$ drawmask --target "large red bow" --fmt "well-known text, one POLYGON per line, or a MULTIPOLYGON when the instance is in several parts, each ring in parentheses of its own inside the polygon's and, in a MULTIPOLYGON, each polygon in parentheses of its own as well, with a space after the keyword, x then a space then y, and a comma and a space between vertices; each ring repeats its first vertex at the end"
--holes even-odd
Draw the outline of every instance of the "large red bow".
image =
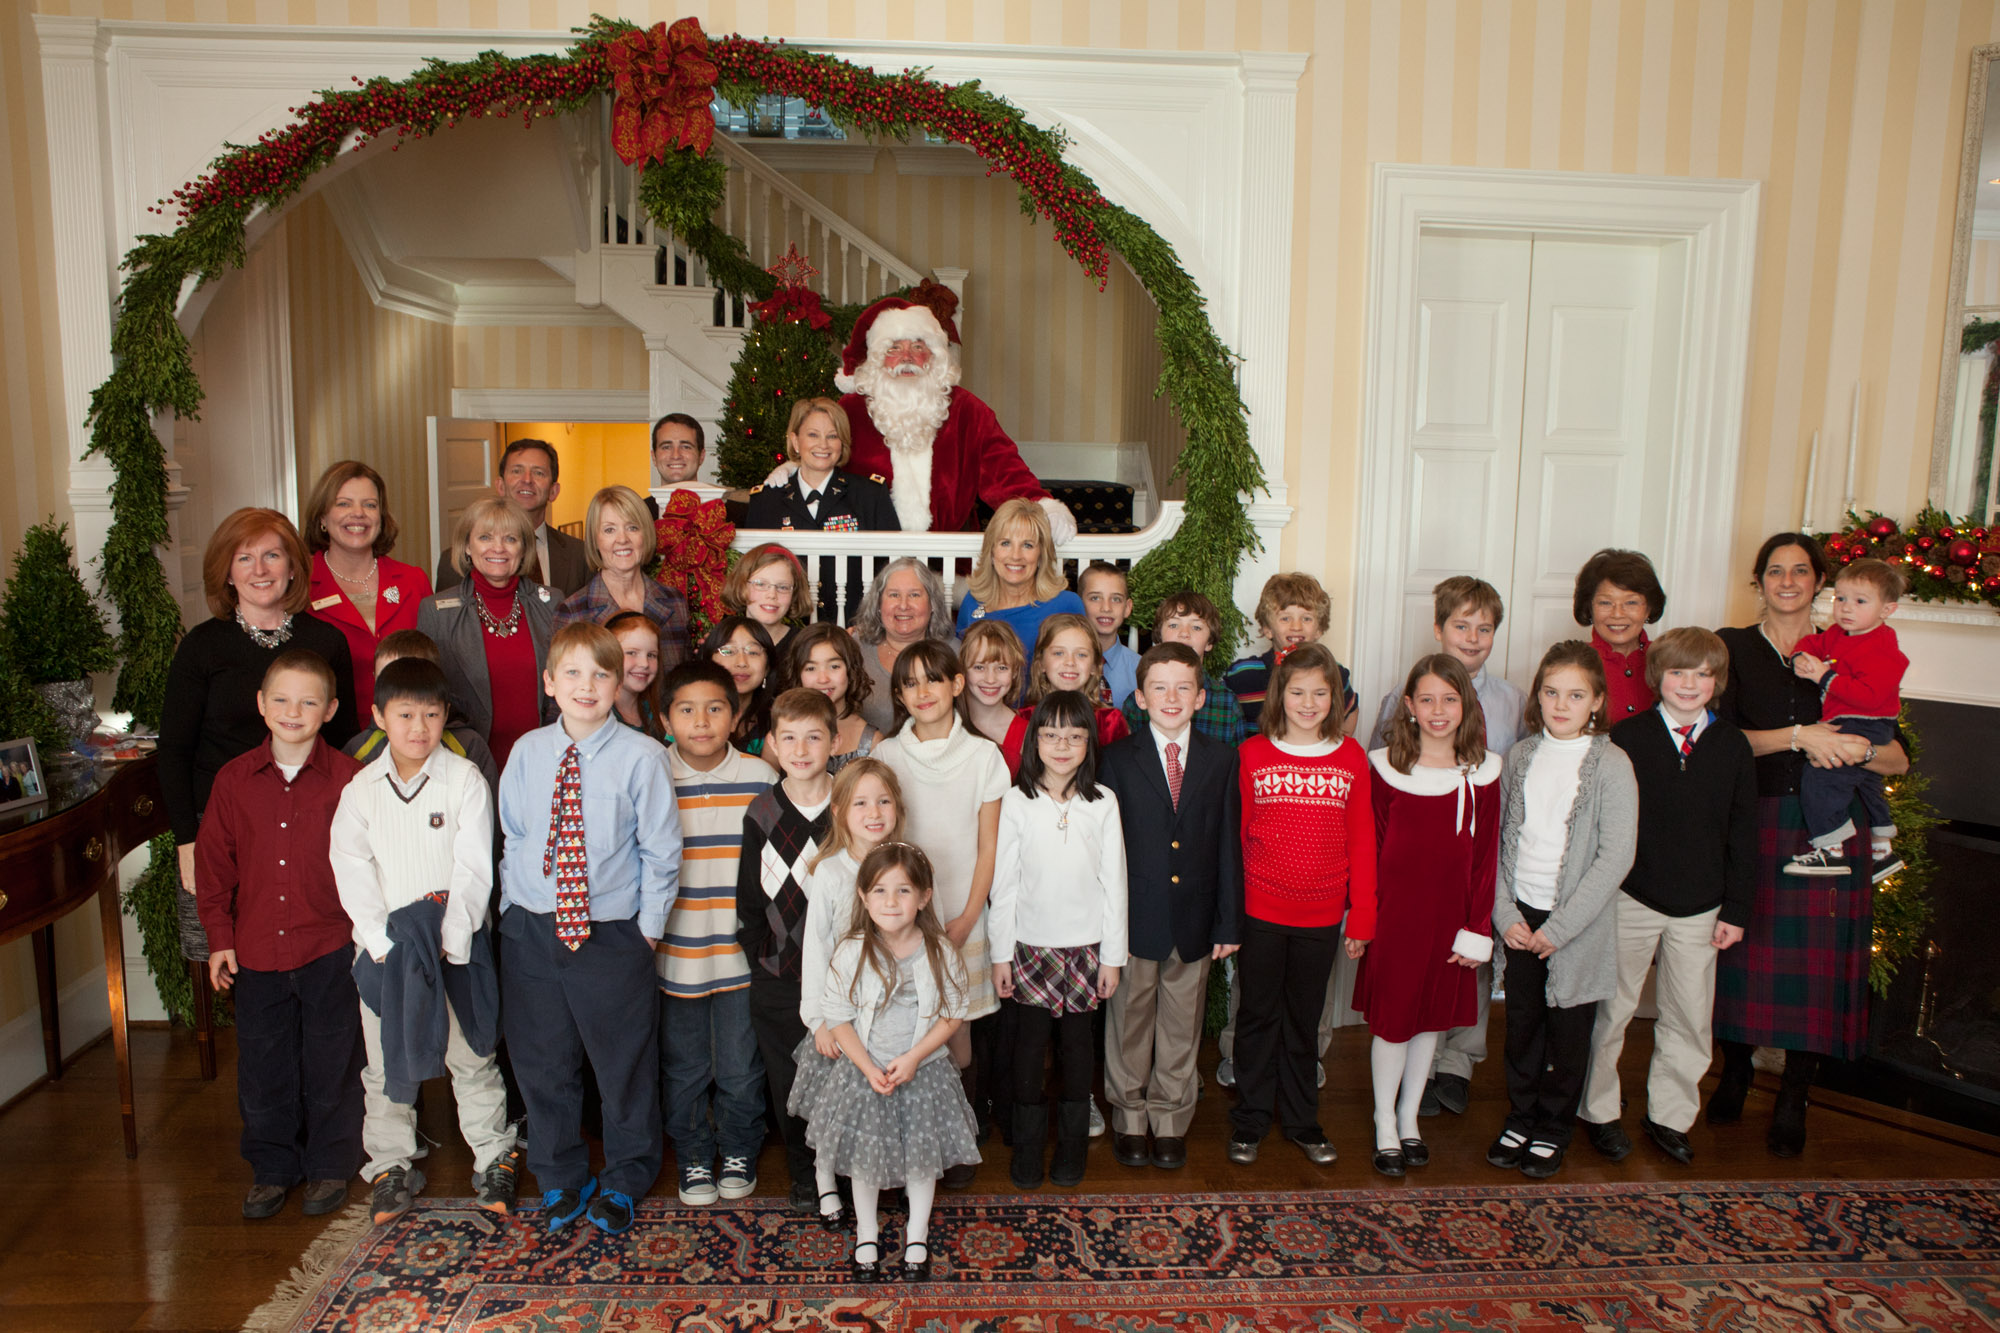
POLYGON ((692 490, 682 489, 671 494, 655 524, 661 564, 656 576, 661 585, 681 591, 689 601, 692 633, 704 632, 724 615, 721 593, 728 569, 728 551, 736 530, 727 517, 725 503, 719 499, 703 503, 692 490))
POLYGON ((815 331, 827 329, 832 322, 830 316, 824 312, 819 294, 804 286, 787 286, 779 288, 769 299, 751 304, 750 308, 762 321, 773 322, 782 319, 807 322, 815 331))
POLYGON ((711 105, 719 70, 709 57, 707 40, 698 20, 687 16, 669 27, 663 22, 629 33, 612 44, 606 56, 614 75, 613 148, 628 165, 664 160, 670 150, 690 148, 705 154, 711 145, 716 126, 711 105))

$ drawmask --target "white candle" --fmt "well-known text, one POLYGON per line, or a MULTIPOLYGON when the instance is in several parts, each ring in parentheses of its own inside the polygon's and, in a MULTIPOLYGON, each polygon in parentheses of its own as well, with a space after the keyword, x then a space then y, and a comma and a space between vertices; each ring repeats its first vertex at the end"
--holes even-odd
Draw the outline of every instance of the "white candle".
POLYGON ((1857 464, 1861 386, 1858 380, 1854 387, 1852 400, 1845 498, 1842 519, 1844 523, 1846 514, 1854 512, 1856 490, 1855 485, 1857 464))
POLYGON ((1812 436, 1800 526, 1800 531, 1809 533, 1813 530, 1811 514, 1814 496, 1819 448, 1819 432, 1816 428, 1812 436))

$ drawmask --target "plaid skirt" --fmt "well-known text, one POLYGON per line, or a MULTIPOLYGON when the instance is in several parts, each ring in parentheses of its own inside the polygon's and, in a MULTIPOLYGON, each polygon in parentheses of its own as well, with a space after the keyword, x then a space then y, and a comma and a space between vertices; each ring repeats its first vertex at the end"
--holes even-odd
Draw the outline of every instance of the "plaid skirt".
POLYGON ((1059 1016, 1067 1012, 1092 1012, 1101 1004, 1096 990, 1099 959, 1097 946, 1044 947, 1017 943, 1014 955, 1014 999, 1019 1003, 1046 1009, 1059 1016))
POLYGON ((1752 914, 1742 941, 1719 957, 1713 1031, 1716 1039, 1805 1051, 1841 1059, 1855 1059, 1866 1052, 1872 931, 1872 862, 1866 817, 1856 812, 1857 833, 1843 848, 1852 870, 1847 876, 1805 877, 1784 874, 1783 865, 1810 845, 1798 798, 1790 796, 1758 799, 1759 845, 1752 914))

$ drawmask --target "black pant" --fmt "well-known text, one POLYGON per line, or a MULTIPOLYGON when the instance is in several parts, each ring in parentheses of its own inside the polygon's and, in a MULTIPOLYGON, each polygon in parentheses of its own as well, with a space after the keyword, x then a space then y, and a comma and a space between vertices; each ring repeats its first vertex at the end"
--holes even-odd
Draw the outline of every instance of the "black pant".
POLYGON ((749 991, 751 1020, 764 1068, 774 1116, 784 1143, 788 1173, 792 1183, 815 1181, 815 1156, 806 1139, 807 1122, 789 1112, 789 1100, 796 1073, 795 1049, 808 1036, 799 1012, 801 991, 799 979, 774 978, 753 963, 749 991))
POLYGON ((663 1159, 663 1135, 658 1093, 658 1027, 654 954, 634 920, 593 922, 589 938, 574 952, 556 939, 553 914, 537 914, 515 906, 502 916, 501 935, 507 962, 501 972, 503 1024, 530 1121, 528 1164, 542 1190, 582 1188, 590 1179, 589 1150, 580 1132, 586 1057, 603 1094, 603 1187, 639 1199, 656 1180, 663 1159))
POLYGON ((237 1031, 239 1108, 243 1121, 241 1153, 253 1169, 255 1184, 289 1187, 303 1180, 346 1180, 361 1169, 363 1104, 360 1076, 365 1061, 357 990, 352 977, 353 948, 349 944, 288 972, 239 969, 233 988, 237 1031))
POLYGON ((1241 1139, 1260 1140, 1270 1131, 1274 1112, 1286 1135, 1317 1134, 1317 1029, 1341 937, 1339 926, 1291 927, 1245 917, 1238 961, 1239 1007, 1233 1051, 1239 1101, 1230 1113, 1234 1134, 1241 1139))
POLYGON ((1016 1105, 1040 1106, 1044 1099, 1046 1056, 1054 1032, 1063 1101, 1080 1101, 1090 1095, 1095 1072, 1094 1011, 1071 1011, 1058 1016, 1050 1010, 1031 1004, 1016 1004, 1014 1047, 1012 1052, 1013 1100, 1016 1105))
MULTIPOLYGON (((1530 951, 1505 948, 1506 1032, 1505 1065, 1510 1108, 1505 1127, 1529 1139, 1566 1147, 1570 1138, 1588 1068, 1598 1002, 1568 1007, 1550 1006, 1545 993, 1551 964, 1530 951)), ((1539 929, 1550 914, 1516 900, 1516 906, 1531 929, 1539 929)))

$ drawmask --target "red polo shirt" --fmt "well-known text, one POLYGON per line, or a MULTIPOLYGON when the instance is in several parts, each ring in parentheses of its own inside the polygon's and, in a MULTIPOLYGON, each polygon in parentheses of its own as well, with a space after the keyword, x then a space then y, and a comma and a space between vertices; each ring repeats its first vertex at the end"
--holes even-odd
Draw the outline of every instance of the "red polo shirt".
POLYGON ((1657 697, 1648 684, 1646 656, 1650 641, 1643 630, 1636 646, 1629 653, 1619 654, 1593 630, 1590 641, 1602 662, 1607 681, 1607 711, 1611 725, 1656 706, 1657 697))
POLYGON ((274 759, 269 738, 263 744, 226 764, 217 775, 196 842, 197 910, 213 950, 235 949, 239 965, 257 971, 290 971, 352 943, 353 927, 340 902, 329 856, 330 828, 343 788, 362 765, 320 739, 295 777, 288 781, 274 759))

